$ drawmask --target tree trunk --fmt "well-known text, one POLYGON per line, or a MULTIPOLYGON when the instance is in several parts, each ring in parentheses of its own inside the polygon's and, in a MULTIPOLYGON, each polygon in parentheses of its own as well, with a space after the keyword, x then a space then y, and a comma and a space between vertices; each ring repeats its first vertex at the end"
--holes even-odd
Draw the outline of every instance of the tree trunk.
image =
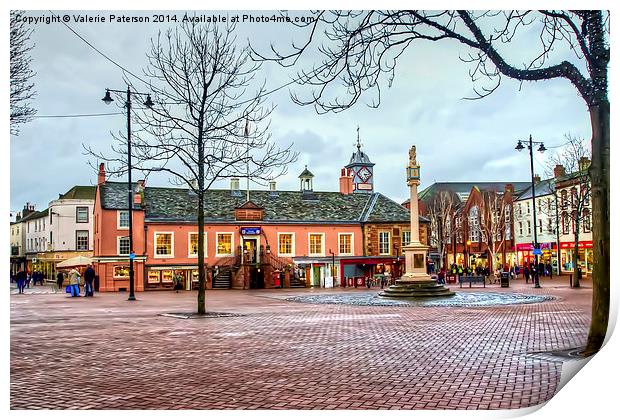
POLYGON ((592 162, 589 170, 591 180, 593 227, 593 261, 592 278, 593 286, 592 309, 592 316, 585 354, 590 355, 596 353, 603 344, 607 330, 609 317, 610 303, 610 234, 608 221, 610 220, 609 195, 610 180, 609 176, 610 154, 610 103, 606 100, 597 105, 590 107, 590 111, 592 130, 592 162))
POLYGON ((198 262, 199 282, 199 286, 197 303, 198 305, 197 310, 198 314, 203 315, 206 313, 206 298, 205 294, 206 284, 206 275, 204 259, 204 192, 200 186, 200 190, 198 196, 198 262))
POLYGON ((579 239, 579 221, 578 218, 575 222, 574 246, 573 251, 573 288, 579 288, 580 286, 581 272, 579 262, 579 247, 578 243, 579 239))

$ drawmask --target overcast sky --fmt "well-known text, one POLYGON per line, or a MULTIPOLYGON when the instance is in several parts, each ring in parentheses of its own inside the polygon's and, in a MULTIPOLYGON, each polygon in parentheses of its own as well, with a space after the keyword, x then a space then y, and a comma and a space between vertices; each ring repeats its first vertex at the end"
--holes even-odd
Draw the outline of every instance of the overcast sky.
MULTIPOLYGON (((415 143, 422 168, 422 187, 442 181, 527 181, 529 177, 529 160, 525 152, 518 153, 514 149, 517 139, 526 139, 529 135, 551 147, 562 144, 564 134, 569 133, 589 140, 591 135, 587 108, 573 86, 564 79, 522 84, 506 79, 494 94, 482 100, 470 101, 462 99, 472 95, 472 84, 467 71, 472 67, 459 60, 468 50, 454 42, 414 44, 400 59, 392 87, 383 89, 381 106, 375 110, 361 103, 339 114, 317 115, 312 108, 296 106, 290 99, 288 88, 273 94, 269 99, 277 106, 271 121, 271 133, 276 142, 291 143, 300 156, 283 178, 277 180, 278 189, 298 189, 298 176, 306 164, 315 175, 314 189, 324 191, 337 191, 339 170, 348 163, 354 148, 358 124, 364 150, 375 164, 375 190, 399 202, 408 199, 404 168, 407 164, 409 147, 415 143)), ((44 210, 49 202, 76 185, 95 185, 97 176, 87 164, 81 144, 87 144, 104 151, 112 141, 110 131, 126 130, 123 115, 87 118, 38 118, 21 128, 20 136, 11 136, 11 211, 20 211, 27 200, 44 210)), ((36 45, 32 52, 37 96, 34 104, 39 116, 115 112, 119 110, 100 101, 106 88, 125 89, 122 71, 96 52, 60 23, 36 24, 33 39, 36 45)), ((71 23, 70 26, 101 51, 132 72, 142 76, 151 37, 168 28, 169 24, 71 23)), ((259 49, 272 42, 286 49, 293 35, 290 27, 282 23, 239 24, 239 42, 246 42, 250 37, 259 49)), ((294 75, 292 70, 265 65, 263 76, 269 90, 283 85, 294 75)), ((508 61, 520 65, 528 55, 523 45, 535 43, 537 33, 525 32, 522 43, 511 46, 508 61)), ((149 185, 166 186, 167 177, 150 177, 149 185)), ((537 172, 544 173, 545 155, 537 155, 537 172)), ((557 50, 554 58, 572 58, 568 52, 557 50)), ((108 16, 112 12, 90 11, 90 15, 108 16)), ((153 16, 150 12, 124 13, 128 15, 153 16)), ((28 12, 34 17, 41 13, 28 12)), ((144 85, 136 80, 137 88, 144 85)), ((318 55, 307 60, 319 59, 318 55)))

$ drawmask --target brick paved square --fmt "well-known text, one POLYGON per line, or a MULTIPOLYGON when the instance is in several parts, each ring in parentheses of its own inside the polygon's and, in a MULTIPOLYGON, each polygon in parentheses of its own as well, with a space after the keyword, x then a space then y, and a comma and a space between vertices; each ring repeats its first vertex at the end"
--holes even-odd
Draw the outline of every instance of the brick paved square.
POLYGON ((569 289, 564 279, 545 282, 541 290, 515 281, 508 290, 490 286, 491 291, 553 295, 557 299, 540 303, 491 307, 389 307, 311 304, 285 301, 285 297, 323 293, 360 293, 355 290, 316 290, 208 291, 207 311, 243 314, 239 317, 184 319, 159 316, 163 313, 192 311, 195 306, 196 292, 139 292, 138 301, 128 302, 124 293, 97 294, 93 299, 73 298, 36 289, 24 295, 11 294, 11 366, 10 405, 12 409, 396 409, 508 409, 538 405, 554 396, 563 366, 560 361, 530 357, 527 353, 573 348, 585 345, 589 325, 591 289, 587 283, 580 289, 569 289), (33 398, 21 398, 32 390, 45 390, 33 398), (71 394, 80 395, 76 400, 64 397, 71 394))

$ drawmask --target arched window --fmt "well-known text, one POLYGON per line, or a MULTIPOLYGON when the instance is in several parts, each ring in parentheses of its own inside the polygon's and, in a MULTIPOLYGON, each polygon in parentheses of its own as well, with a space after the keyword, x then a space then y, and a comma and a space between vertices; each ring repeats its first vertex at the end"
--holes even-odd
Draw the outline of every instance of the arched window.
POLYGON ((571 206, 573 207, 577 207, 578 203, 578 196, 577 189, 578 188, 574 187, 572 188, 571 189, 571 206))
POLYGON ((567 192, 566 190, 562 190, 561 193, 561 206, 564 210, 567 206, 567 192))
POLYGON ((583 233, 587 233, 591 231, 591 218, 589 209, 584 209, 582 219, 583 233))

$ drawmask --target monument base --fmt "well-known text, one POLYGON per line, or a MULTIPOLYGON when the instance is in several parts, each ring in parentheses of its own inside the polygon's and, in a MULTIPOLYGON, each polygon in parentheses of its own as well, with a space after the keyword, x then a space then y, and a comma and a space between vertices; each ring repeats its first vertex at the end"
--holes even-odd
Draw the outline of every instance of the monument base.
POLYGON ((412 299, 421 298, 449 297, 456 295, 454 292, 442 285, 438 284, 426 274, 422 275, 412 274, 407 273, 403 278, 396 280, 396 284, 390 286, 385 290, 379 293, 379 297, 388 298, 412 299))

